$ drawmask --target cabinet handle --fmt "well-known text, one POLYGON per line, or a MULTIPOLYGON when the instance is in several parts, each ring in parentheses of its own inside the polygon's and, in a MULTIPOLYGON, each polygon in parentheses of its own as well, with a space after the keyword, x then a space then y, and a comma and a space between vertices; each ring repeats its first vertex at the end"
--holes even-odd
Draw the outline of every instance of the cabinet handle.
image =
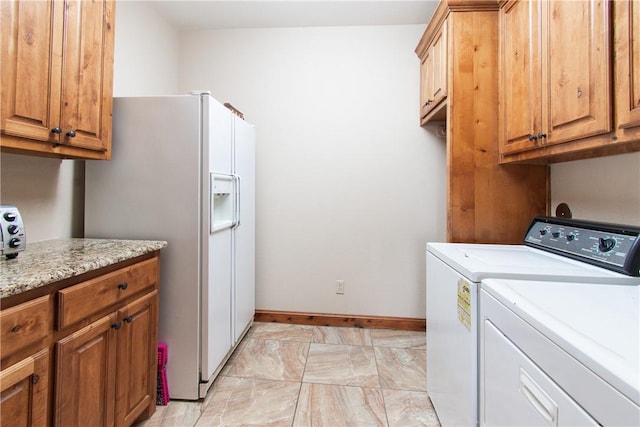
POLYGON ((132 316, 128 316, 124 318, 123 321, 127 323, 131 323, 133 319, 132 316))
POLYGON ((112 328, 116 330, 120 329, 122 325, 122 323, 120 322, 116 322, 111 325, 111 329, 112 328))
POLYGON ((21 325, 19 324, 17 325, 16 325, 10 330, 12 333, 16 333, 20 331, 21 329, 21 325))
POLYGON ((537 138, 543 139, 542 138, 546 139, 547 135, 547 134, 540 132, 539 134, 538 132, 537 138))
POLYGON ((72 138, 76 136, 76 132, 73 130, 68 130, 70 131, 66 132, 66 136, 70 137, 72 138))
POLYGON ((62 133, 62 129, 60 127, 56 127, 52 129, 51 128, 51 133, 57 134, 61 134, 62 133))
POLYGON ((123 282, 123 283, 118 284, 118 288, 121 290, 126 290, 128 288, 128 284, 127 282, 123 282))
POLYGON ((31 383, 33 384, 37 384, 39 381, 39 375, 34 374, 34 375, 31 376, 31 383))
POLYGON ((529 134, 528 139, 531 141, 535 141, 539 138, 538 137, 532 134, 529 134))

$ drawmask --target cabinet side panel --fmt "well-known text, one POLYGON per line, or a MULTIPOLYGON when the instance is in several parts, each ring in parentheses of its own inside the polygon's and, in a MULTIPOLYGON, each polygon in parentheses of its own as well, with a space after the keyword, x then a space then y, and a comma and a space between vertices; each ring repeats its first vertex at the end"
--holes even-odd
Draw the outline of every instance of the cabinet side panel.
POLYGON ((453 40, 450 53, 453 63, 449 95, 450 115, 447 160, 449 167, 448 240, 454 242, 511 243, 521 242, 522 236, 532 217, 546 213, 548 194, 547 186, 548 170, 546 166, 519 166, 507 168, 499 165, 498 138, 498 86, 495 75, 498 59, 498 11, 466 13, 452 13, 450 22, 454 27, 451 33, 453 40))

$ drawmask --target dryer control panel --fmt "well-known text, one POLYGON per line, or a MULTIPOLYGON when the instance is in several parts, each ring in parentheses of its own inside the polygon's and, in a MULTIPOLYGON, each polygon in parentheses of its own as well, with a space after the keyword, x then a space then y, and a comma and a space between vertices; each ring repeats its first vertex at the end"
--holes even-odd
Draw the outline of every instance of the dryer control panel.
POLYGON ((640 227, 633 226, 544 216, 540 216, 533 219, 524 237, 524 243, 531 247, 565 256, 625 274, 633 276, 640 276, 640 227))

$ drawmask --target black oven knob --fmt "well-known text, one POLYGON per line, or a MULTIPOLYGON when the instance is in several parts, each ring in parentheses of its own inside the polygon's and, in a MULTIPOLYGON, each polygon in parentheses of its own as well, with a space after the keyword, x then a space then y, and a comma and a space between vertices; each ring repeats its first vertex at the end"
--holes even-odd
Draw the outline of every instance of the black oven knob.
POLYGON ((5 212, 3 216, 6 221, 12 222, 16 220, 16 216, 14 213, 10 212, 5 212))
POLYGON ((9 225, 7 229, 9 233, 13 235, 18 233, 19 231, 19 226, 14 224, 10 225, 9 225))
POLYGON ((600 252, 608 252, 612 250, 615 246, 616 244, 616 240, 611 238, 600 238, 599 241, 599 246, 598 248, 600 252))
POLYGON ((9 242, 9 247, 12 248, 16 248, 20 246, 21 242, 22 241, 18 238, 11 238, 9 242))

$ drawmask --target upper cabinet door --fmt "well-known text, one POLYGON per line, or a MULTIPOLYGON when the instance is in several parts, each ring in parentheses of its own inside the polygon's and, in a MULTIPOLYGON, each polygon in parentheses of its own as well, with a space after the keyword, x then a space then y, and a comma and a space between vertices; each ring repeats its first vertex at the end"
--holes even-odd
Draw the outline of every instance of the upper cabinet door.
POLYGON ((101 151, 106 151, 106 141, 110 140, 111 126, 112 68, 113 34, 112 22, 113 2, 77 0, 67 0, 65 10, 66 15, 63 48, 61 118, 60 122, 63 130, 63 144, 101 151))
POLYGON ((513 1, 502 7, 500 15, 500 33, 502 34, 500 50, 500 113, 499 133, 503 145, 502 150, 507 152, 527 150, 535 147, 539 140, 534 137, 541 129, 541 99, 540 46, 539 3, 531 1, 513 1))
POLYGON ((112 94, 115 0, 51 0, 47 1, 3 0, 0 4, 2 36, 0 40, 2 83, 0 121, 2 136, 0 145, 4 150, 26 154, 60 157, 110 159, 112 112, 112 94))
POLYGON ((611 101, 610 40, 609 1, 593 0, 569 1, 557 0, 541 2, 542 22, 542 102, 543 125, 542 132, 546 135, 546 143, 551 144, 574 140, 611 131, 612 127, 611 101))
MULTIPOLYGON (((569 1, 557 0, 541 1, 513 0, 505 3, 501 9, 500 124, 500 142, 502 155, 535 150, 556 144, 574 141, 597 135, 606 134, 612 131, 612 96, 610 64, 611 53, 610 44, 611 31, 609 2, 602 0, 589 0, 569 1)), ((529 154, 529 158, 535 158, 536 154, 529 154)))
POLYGON ((1 129, 4 134, 54 143, 60 141, 60 133, 51 132, 59 126, 60 106, 60 73, 64 4, 60 1, 0 1, 1 55, 2 78, 1 83, 1 129))
POLYGON ((444 120, 446 117, 446 104, 448 80, 448 45, 447 20, 445 19, 435 33, 430 41, 424 38, 428 35, 424 35, 416 51, 421 60, 420 71, 420 100, 421 104, 420 109, 421 126, 432 120, 444 120), (429 45, 425 44, 429 41, 429 45))
POLYGON ((614 29, 615 37, 616 60, 615 64, 616 70, 615 78, 616 94, 616 123, 618 128, 624 131, 629 131, 640 126, 640 35, 640 5, 638 1, 619 0, 615 3, 615 25, 614 29))

